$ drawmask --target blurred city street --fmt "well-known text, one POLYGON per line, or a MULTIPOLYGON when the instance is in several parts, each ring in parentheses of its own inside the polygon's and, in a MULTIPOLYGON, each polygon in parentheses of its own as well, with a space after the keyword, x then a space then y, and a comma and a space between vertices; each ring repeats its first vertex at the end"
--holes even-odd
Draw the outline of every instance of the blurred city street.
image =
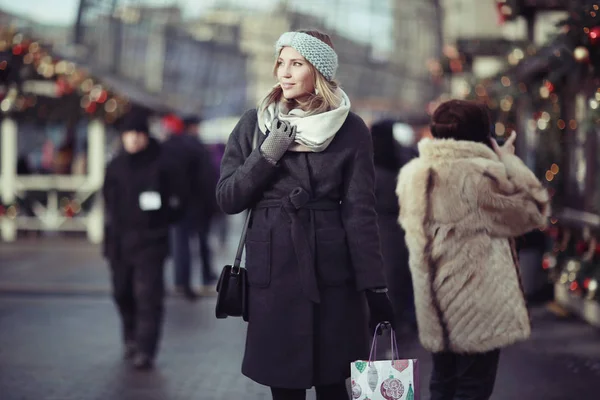
MULTIPOLYGON (((372 322, 407 321, 398 328, 400 357, 420 360, 420 396, 413 398, 409 388, 398 400, 428 400, 432 360, 408 325, 414 324, 415 297, 423 332, 435 332, 437 347, 494 356, 493 364, 451 368, 472 389, 487 390, 496 364, 494 347, 527 335, 526 311, 520 296, 530 300, 531 338, 502 350, 492 400, 592 400, 600 399, 600 3, 596 0, 201 0, 0 0, 0 400, 171 400, 272 399, 271 390, 241 375, 244 349, 253 350, 257 370, 289 389, 310 382, 339 382, 324 389, 343 394, 342 375, 351 341, 365 324, 352 295, 353 285, 364 288, 372 322), (453 204, 480 204, 487 194, 477 183, 472 202, 465 200, 466 177, 459 196, 445 196, 439 220, 433 220, 434 178, 421 190, 403 189, 400 171, 416 157, 427 158, 427 147, 441 138, 469 151, 445 151, 434 157, 454 179, 454 158, 476 165, 477 181, 488 178, 488 160, 509 183, 491 182, 511 212, 469 208, 467 216, 491 212, 490 222, 516 225, 502 234, 467 223, 467 233, 449 227, 471 219, 458 216, 453 204), (252 290, 253 331, 264 332, 246 346, 246 325, 241 318, 217 319, 215 281, 223 266, 233 262, 246 213, 227 218, 226 214, 255 209, 266 215, 248 222, 248 254, 259 268, 249 275, 266 292, 252 290), (453 245, 473 235, 502 240, 505 263, 489 244, 478 261, 471 258, 470 245, 453 245), (460 285, 454 266, 443 279, 436 269, 443 258, 472 270, 460 285), (341 302, 331 306, 296 301, 296 293, 309 294, 313 302, 326 297, 331 286, 341 302), (410 208, 400 195, 424 192, 422 220, 410 208), (450 324, 440 298, 452 306, 464 306, 463 322, 450 324), (166 295, 162 338, 156 338, 162 318, 162 261, 170 249, 164 272, 166 295), (414 280, 415 256, 423 256, 426 287, 414 280), (298 239, 301 225, 310 210, 310 240, 298 239), (525 165, 504 164, 502 151, 514 152, 525 165), (453 337, 485 342, 485 346, 459 346, 453 337), (429 329, 426 314, 435 308, 435 329, 429 329), (318 366, 302 360, 304 354, 320 357, 318 366), (530 209, 537 217, 506 217, 530 209), (459 295, 442 295, 441 289, 452 286, 459 295), (260 330, 256 310, 268 316, 260 330), (406 213, 416 223, 397 225, 406 213), (529 231, 513 230, 529 219, 529 231), (269 214, 281 205, 288 215, 269 214), (455 261, 463 252, 470 255, 463 264, 455 261), (131 360, 122 359, 124 340, 131 360), (495 321, 480 324, 478 313, 495 321), (421 239, 421 226, 434 234, 421 239), (475 280, 481 273, 491 289, 475 280), (523 197, 528 207, 508 200, 523 197), (476 118, 456 110, 475 110, 476 118), (457 253, 445 257, 445 245, 457 253), (504 240, 516 240, 510 251, 504 240), (385 268, 378 272, 379 254, 385 268), (507 335, 508 341, 488 340, 507 335)), ((395 376, 368 371, 362 376, 375 391, 384 391, 395 376)), ((358 400, 373 397, 358 380, 358 400)), ((390 337, 386 332, 378 349, 385 354, 390 337)), ((313 388, 306 399, 317 399, 313 388)))
MULTIPOLYGON (((109 295, 109 276, 105 262, 100 257, 98 247, 79 239, 46 238, 42 240, 24 239, 17 243, 0 243, 0 399, 5 400, 114 400, 269 399, 269 390, 240 375, 240 367, 244 346, 245 324, 239 319, 217 320, 214 316, 214 297, 206 296, 193 304, 173 295, 168 298, 163 342, 155 370, 150 372, 134 372, 121 358, 118 318, 109 295)), ((577 319, 556 317, 543 306, 536 306, 531 312, 534 330, 531 340, 503 351, 494 399, 563 400, 567 399, 588 400, 596 399, 600 390, 600 347, 597 330, 577 319)), ((427 386, 430 364, 428 354, 412 341, 401 345, 401 356, 420 358, 423 400, 427 398, 427 386)), ((228 247, 228 252, 220 254, 215 265, 219 266, 231 258, 235 244, 233 239, 228 247)), ((167 282, 172 282, 169 268, 166 275, 167 282)))

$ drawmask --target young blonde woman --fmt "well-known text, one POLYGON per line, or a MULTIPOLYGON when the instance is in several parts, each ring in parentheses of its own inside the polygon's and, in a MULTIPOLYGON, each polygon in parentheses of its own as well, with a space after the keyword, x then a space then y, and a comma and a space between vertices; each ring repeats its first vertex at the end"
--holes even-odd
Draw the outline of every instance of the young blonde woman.
POLYGON ((245 113, 231 134, 222 162, 216 198, 224 212, 232 214, 254 209, 246 240, 246 262, 249 284, 249 319, 242 373, 257 382, 271 387, 273 399, 304 399, 307 388, 315 387, 318 399, 336 400, 348 398, 344 380, 350 376, 350 362, 368 357, 369 334, 379 322, 392 321, 393 315, 386 291, 375 211, 373 155, 369 131, 362 119, 350 111, 350 101, 334 79, 339 60, 328 35, 314 31, 285 32, 276 43, 276 63, 273 71, 278 82, 256 109, 245 113), (258 135, 257 147, 253 149, 253 136, 258 135), (370 312, 370 320, 367 324, 367 305, 370 312))

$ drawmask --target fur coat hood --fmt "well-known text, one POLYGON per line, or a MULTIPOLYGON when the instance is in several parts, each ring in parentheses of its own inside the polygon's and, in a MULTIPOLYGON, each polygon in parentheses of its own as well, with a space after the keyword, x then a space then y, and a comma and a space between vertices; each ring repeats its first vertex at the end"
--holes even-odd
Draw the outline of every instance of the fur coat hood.
POLYGON ((420 339, 424 347, 432 352, 449 351, 460 353, 479 353, 506 346, 530 336, 530 324, 521 283, 517 257, 512 238, 545 225, 549 211, 549 195, 539 181, 518 157, 507 153, 500 159, 493 150, 479 143, 446 139, 425 139, 419 143, 420 157, 409 162, 400 172, 396 190, 400 207, 399 221, 406 233, 406 243, 409 250, 420 339))

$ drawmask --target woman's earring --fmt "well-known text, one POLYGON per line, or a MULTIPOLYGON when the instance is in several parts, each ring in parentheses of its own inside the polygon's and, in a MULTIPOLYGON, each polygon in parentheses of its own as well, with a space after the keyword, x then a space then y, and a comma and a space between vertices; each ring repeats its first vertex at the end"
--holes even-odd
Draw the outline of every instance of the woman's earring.
POLYGON ((315 95, 319 95, 319 91, 316 87, 315 90, 315 95))

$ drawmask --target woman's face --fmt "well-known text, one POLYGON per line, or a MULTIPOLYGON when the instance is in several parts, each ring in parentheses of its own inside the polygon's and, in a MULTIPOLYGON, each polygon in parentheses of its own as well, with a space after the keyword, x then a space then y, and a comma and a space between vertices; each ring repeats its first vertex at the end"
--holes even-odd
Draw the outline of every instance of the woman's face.
POLYGON ((304 57, 294 49, 290 47, 284 47, 281 51, 277 63, 277 78, 280 85, 283 90, 284 97, 289 100, 303 100, 315 92, 315 84, 312 71, 312 67, 304 57))

